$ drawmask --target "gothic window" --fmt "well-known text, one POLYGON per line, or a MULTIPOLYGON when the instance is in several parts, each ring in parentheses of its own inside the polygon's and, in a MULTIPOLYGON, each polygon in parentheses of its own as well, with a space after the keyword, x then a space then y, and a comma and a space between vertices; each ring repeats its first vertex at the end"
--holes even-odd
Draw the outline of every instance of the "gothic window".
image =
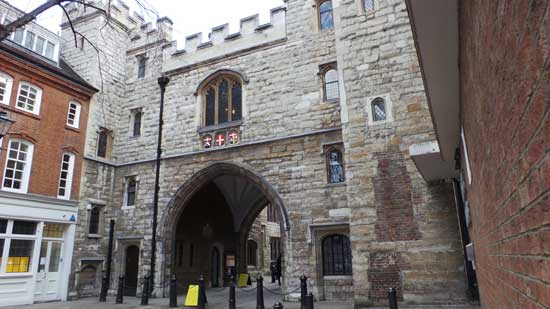
POLYGON ((136 200, 137 184, 136 177, 132 176, 127 178, 126 181, 125 197, 125 201, 124 206, 135 206, 136 200))
POLYGON ((230 76, 222 75, 212 80, 204 87, 203 94, 203 126, 208 126, 225 123, 242 119, 242 85, 240 81, 230 76))
POLYGON ((8 75, 4 73, 0 72, 0 103, 3 104, 9 105, 10 101, 11 92, 13 83, 13 78, 12 78, 8 75))
POLYGON ((257 266, 257 254, 258 246, 256 242, 254 240, 250 239, 247 241, 248 253, 248 258, 247 258, 249 267, 250 266, 257 266))
POLYGON ((327 236, 322 240, 323 275, 325 276, 352 275, 352 264, 351 259, 352 259, 350 242, 347 236, 337 234, 327 236))
POLYGON ((332 149, 327 152, 328 183, 341 183, 345 181, 344 169, 342 152, 338 149, 332 149))
POLYGON ((100 219, 101 215, 100 208, 99 206, 92 206, 92 209, 90 210, 89 227, 88 232, 95 235, 99 234, 100 223, 100 219))
POLYGON ((326 1, 321 1, 319 5, 319 15, 320 29, 323 30, 327 29, 331 29, 334 27, 333 16, 333 12, 332 1, 330 0, 324 0, 326 1))
POLYGON ((58 188, 58 198, 65 199, 70 199, 71 193, 73 172, 75 159, 75 155, 71 153, 63 153, 62 158, 60 173, 59 183, 58 188))
POLYGON ((20 82, 17 100, 16 105, 17 108, 38 115, 40 108, 42 94, 42 90, 38 87, 24 82, 20 82))
POLYGON ((139 57, 138 60, 138 78, 143 78, 145 75, 147 58, 143 57, 139 57))
POLYGON ((15 192, 26 193, 29 181, 34 145, 31 143, 21 140, 10 140, 8 148, 7 156, 2 186, 4 190, 15 192))
POLYGON ((112 139, 111 132, 108 130, 104 128, 100 128, 99 132, 98 133, 97 156, 103 158, 108 158, 110 155, 110 150, 112 143, 112 139))
POLYGON ((371 12, 375 10, 375 0, 363 0, 363 7, 366 13, 371 12))
POLYGON ((73 101, 69 103, 69 105, 67 119, 67 125, 74 128, 79 128, 81 106, 78 102, 73 101))
POLYGON ((137 137, 141 135, 142 114, 142 113, 141 109, 137 109, 132 111, 131 120, 132 118, 132 137, 137 137))
POLYGON ((372 108, 372 113, 374 122, 383 121, 387 119, 386 105, 384 99, 383 99, 379 97, 375 99, 374 99, 371 104, 372 108))
POLYGON ((337 68, 335 62, 330 64, 322 65, 320 68, 320 74, 322 75, 323 89, 323 95, 325 101, 333 101, 339 99, 339 88, 337 68))

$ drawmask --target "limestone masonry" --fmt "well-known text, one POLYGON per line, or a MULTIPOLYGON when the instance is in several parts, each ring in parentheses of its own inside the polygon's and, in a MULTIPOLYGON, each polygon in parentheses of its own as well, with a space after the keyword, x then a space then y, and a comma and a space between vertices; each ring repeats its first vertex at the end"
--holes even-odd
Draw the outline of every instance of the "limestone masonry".
MULTIPOLYGON (((282 7, 271 10, 270 24, 259 25, 258 15, 242 19, 239 33, 229 33, 227 24, 214 28, 210 35, 195 34, 185 38, 185 50, 178 50, 172 34, 172 21, 165 16, 152 25, 117 1, 109 8, 113 18, 108 23, 103 15, 72 2, 67 8, 75 28, 101 51, 99 55, 88 41, 76 48, 68 22, 62 24, 62 58, 84 79, 102 92, 95 95, 90 106, 83 174, 70 291, 73 298, 97 294, 105 270, 110 220, 115 220, 113 276, 136 273, 135 284, 126 286, 130 295, 141 295, 143 278, 150 270, 154 182, 160 103, 159 77, 168 76, 164 108, 154 295, 167 297, 169 276, 175 273, 182 284, 195 282, 202 273, 210 287, 227 283, 227 275, 247 272, 270 277, 271 252, 280 250, 284 291, 290 292, 299 287, 299 275, 309 276, 310 290, 321 300, 353 299, 357 307, 386 302, 388 287, 396 287, 401 301, 412 304, 460 304, 467 300, 463 253, 451 184, 446 182, 427 183, 419 173, 408 152, 410 145, 436 140, 404 0, 376 0, 374 9, 366 11, 361 0, 332 1, 333 26, 320 30, 325 18, 319 12, 327 1, 287 0, 282 7), (90 218, 99 209, 98 233, 90 233, 90 218), (222 98, 224 83, 232 85, 229 105, 222 98), (209 104, 215 100, 215 124, 208 124, 209 104), (267 204, 274 209, 277 219, 269 218, 267 204), (135 135, 136 116, 140 117, 140 133, 135 135), (129 203, 132 184, 135 191, 135 203, 129 203), (98 147, 105 147, 106 155, 98 155, 98 147), (220 94, 211 102, 210 90, 220 94), (343 156, 339 168, 337 154, 343 156)), ((116 280, 110 282, 114 293, 116 280)))

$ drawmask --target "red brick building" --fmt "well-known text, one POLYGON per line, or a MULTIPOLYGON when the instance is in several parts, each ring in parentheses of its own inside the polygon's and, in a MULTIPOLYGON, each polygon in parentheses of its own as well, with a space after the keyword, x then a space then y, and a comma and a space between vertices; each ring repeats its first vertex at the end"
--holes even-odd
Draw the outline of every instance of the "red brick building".
POLYGON ((439 178, 456 178, 457 205, 464 219, 463 240, 473 243, 475 255, 473 260, 483 308, 550 308, 550 47, 550 1, 471 1, 441 0, 421 1, 409 0, 407 4, 413 27, 431 110, 438 133, 439 151, 426 152, 417 157, 431 155, 431 159, 416 163, 426 173, 440 172, 439 178), (454 173, 454 167, 460 168, 460 174, 454 173))
MULTIPOLYGON (((59 57, 60 37, 35 24, 29 24, 23 29, 19 29, 8 38, 0 43, 0 106, 15 122, 8 134, 1 139, 0 166, 1 181, 0 193, 0 304, 9 306, 35 302, 66 299, 75 229, 84 146, 90 98, 97 91, 71 70, 59 57)), ((20 12, 1 1, 0 19, 2 23, 6 23, 20 12)))

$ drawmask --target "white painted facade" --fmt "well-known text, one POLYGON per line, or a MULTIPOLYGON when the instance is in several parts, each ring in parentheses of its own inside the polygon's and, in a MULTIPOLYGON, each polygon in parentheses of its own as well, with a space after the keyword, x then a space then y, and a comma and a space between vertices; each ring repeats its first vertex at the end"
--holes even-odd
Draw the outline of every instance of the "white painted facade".
POLYGON ((67 300, 67 291, 77 219, 77 207, 76 202, 26 194, 19 194, 0 191, 0 261, 0 306, 12 306, 44 301, 67 300), (22 262, 23 269, 15 269, 14 260, 20 255, 16 251, 17 244, 27 244, 30 252, 26 255, 28 263, 22 262), (33 230, 28 233, 17 233, 15 226, 22 223, 32 222, 33 230), (45 231, 45 227, 55 227, 59 229, 53 234, 51 230, 45 231))

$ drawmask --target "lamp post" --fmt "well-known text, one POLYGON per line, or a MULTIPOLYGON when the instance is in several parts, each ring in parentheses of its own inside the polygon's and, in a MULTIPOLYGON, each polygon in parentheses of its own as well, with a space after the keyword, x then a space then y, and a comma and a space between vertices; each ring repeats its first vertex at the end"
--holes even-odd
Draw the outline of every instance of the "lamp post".
POLYGON ((158 130, 157 152, 156 157, 156 165, 155 182, 153 204, 152 241, 151 255, 150 266, 150 289, 154 290, 156 258, 157 226, 158 206, 159 186, 160 168, 162 149, 162 136, 163 122, 164 100, 165 93, 166 87, 169 82, 170 81, 168 77, 163 76, 158 78, 158 83, 161 91, 158 130))
POLYGON ((5 111, 0 111, 0 138, 4 137, 8 132, 14 123, 16 121, 11 120, 8 116, 7 112, 5 111))

